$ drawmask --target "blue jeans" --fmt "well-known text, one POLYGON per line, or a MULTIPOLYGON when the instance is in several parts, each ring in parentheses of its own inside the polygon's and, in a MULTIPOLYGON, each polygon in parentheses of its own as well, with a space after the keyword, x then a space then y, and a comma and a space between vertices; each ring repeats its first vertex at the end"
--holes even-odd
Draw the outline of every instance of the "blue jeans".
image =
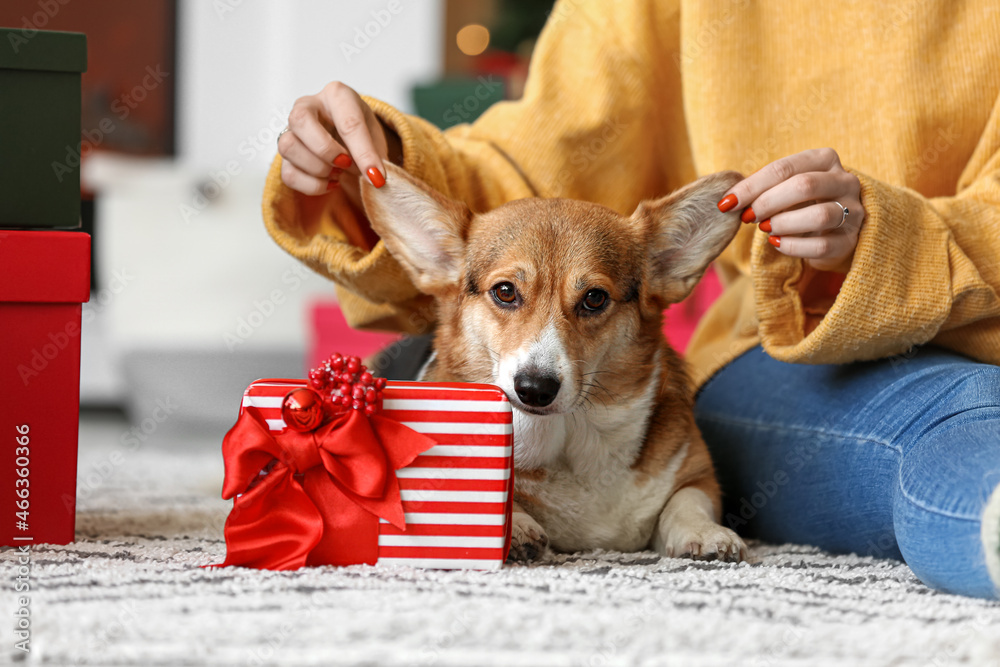
POLYGON ((758 347, 731 362, 704 386, 697 397, 696 416, 715 463, 725 498, 723 522, 744 535, 773 543, 812 544, 830 551, 903 559, 924 583, 941 591, 997 599, 997 589, 987 572, 980 530, 983 508, 1000 482, 1000 367, 979 363, 939 348, 927 347, 903 357, 844 365, 799 365, 775 361, 758 347))

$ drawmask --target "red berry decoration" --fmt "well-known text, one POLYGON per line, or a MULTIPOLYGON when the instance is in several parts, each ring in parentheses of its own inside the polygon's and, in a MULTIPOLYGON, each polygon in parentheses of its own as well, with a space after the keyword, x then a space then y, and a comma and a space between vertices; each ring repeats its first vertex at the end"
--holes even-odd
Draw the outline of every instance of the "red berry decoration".
POLYGON ((281 412, 282 417, 287 427, 298 432, 305 432, 312 431, 320 425, 323 419, 322 398, 315 390, 307 388, 299 388, 289 392, 282 401, 281 412))
POLYGON ((329 380, 329 375, 325 368, 320 367, 313 369, 309 372, 310 385, 317 390, 322 391, 326 386, 329 380))
POLYGON ((378 412, 383 390, 386 386, 386 380, 382 378, 375 378, 361 362, 358 356, 345 356, 335 353, 319 366, 309 372, 310 385, 320 392, 332 405, 362 411, 369 417, 378 412))

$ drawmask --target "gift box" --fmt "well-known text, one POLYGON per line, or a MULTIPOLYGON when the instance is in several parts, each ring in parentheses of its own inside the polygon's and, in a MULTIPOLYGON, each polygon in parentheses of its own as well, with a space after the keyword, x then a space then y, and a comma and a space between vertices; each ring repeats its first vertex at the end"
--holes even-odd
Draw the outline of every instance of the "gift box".
POLYGON ((368 455, 363 452, 349 452, 348 426, 327 425, 303 434, 290 428, 281 414, 286 397, 308 385, 304 380, 265 379, 256 381, 245 391, 238 423, 223 442, 226 456, 226 496, 236 496, 226 529, 227 564, 290 570, 303 565, 369 563, 450 569, 494 569, 505 563, 510 544, 513 479, 512 415, 510 404, 501 389, 491 385, 448 383, 388 382, 382 392, 380 412, 368 418, 360 411, 345 409, 354 424, 374 420, 380 434, 388 427, 389 435, 381 437, 389 459, 399 456, 393 449, 410 435, 422 441, 410 446, 409 463, 394 470, 401 511, 395 519, 369 505, 359 511, 351 503, 366 504, 357 482, 347 491, 345 478, 361 478, 367 470, 337 473, 337 462, 368 455), (318 530, 312 507, 330 501, 330 494, 348 494, 353 500, 327 510, 318 544, 308 549, 300 543, 302 530, 318 530), (340 514, 354 512, 371 519, 371 532, 355 532, 337 525, 340 514), (325 469, 314 459, 304 463, 304 452, 325 448, 338 453, 326 456, 325 469), (257 489, 275 474, 279 460, 288 464, 284 480, 273 479, 273 490, 257 489), (304 491, 293 491, 289 487, 297 482, 304 491))
MULTIPOLYGON (((0 163, 0 227, 37 228, 78 227, 80 223, 81 95, 81 74, 87 67, 86 36, 79 33, 43 31, 28 27, 0 30, 0 133, 3 137, 3 158, 0 163)), ((88 129, 87 146, 99 143, 106 127, 88 129)))
POLYGON ((75 495, 79 410, 80 341, 82 303, 89 299, 90 275, 90 236, 80 232, 28 231, 0 231, 0 395, 0 433, 3 439, 4 460, 0 461, 0 507, 4 509, 0 523, 0 544, 8 546, 39 542, 63 544, 73 541, 75 526, 75 495))

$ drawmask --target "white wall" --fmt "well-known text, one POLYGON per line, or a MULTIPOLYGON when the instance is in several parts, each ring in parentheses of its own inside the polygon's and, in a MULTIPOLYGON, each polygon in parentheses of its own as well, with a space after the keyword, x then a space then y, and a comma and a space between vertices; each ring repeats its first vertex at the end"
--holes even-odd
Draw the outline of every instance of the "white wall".
POLYGON ((260 201, 266 171, 276 152, 275 140, 296 97, 317 92, 329 81, 340 80, 409 111, 411 85, 440 76, 444 3, 439 0, 266 0, 182 0, 179 5, 177 96, 178 156, 176 160, 125 159, 96 154, 84 166, 83 179, 99 196, 97 246, 100 290, 91 301, 96 316, 86 323, 83 340, 82 400, 108 401, 138 391, 120 381, 130 374, 129 359, 156 357, 180 359, 185 355, 218 355, 220 361, 232 362, 233 352, 292 357, 305 350, 309 336, 309 306, 317 299, 333 299, 333 283, 313 274, 278 248, 263 229, 260 201), (214 178, 220 196, 213 201, 198 200, 194 186, 214 178), (252 333, 235 348, 230 343, 248 320, 254 323, 252 333), (378 34, 357 43, 357 30, 378 34), (281 300, 275 308, 266 303, 277 293, 281 300), (360 51, 344 55, 342 43, 360 51), (118 380, 107 375, 114 368, 118 380))
MULTIPOLYGON (((180 2, 179 61, 180 72, 178 146, 181 158, 195 165, 215 167, 234 157, 246 160, 249 153, 246 140, 269 126, 281 128, 295 98, 315 93, 330 81, 341 80, 362 93, 373 95, 407 111, 411 108, 409 89, 416 82, 437 78, 441 72, 444 17, 443 0, 194 0, 180 2)), ((249 159, 253 169, 265 169, 270 158, 249 159)))

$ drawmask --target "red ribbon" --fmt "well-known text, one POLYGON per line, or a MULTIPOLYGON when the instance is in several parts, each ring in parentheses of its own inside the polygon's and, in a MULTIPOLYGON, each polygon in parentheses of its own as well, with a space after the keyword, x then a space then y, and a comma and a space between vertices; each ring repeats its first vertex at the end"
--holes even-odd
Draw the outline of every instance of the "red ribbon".
POLYGON ((307 565, 375 563, 378 559, 379 517, 404 530, 405 522, 396 470, 407 466, 420 454, 436 444, 434 440, 380 414, 367 417, 353 409, 310 432, 299 432, 289 429, 275 436, 255 410, 244 410, 222 443, 225 462, 224 499, 236 498, 224 528, 228 556, 222 566, 234 565, 264 569, 289 570, 307 565), (263 476, 259 473, 273 462, 273 467, 263 476))

